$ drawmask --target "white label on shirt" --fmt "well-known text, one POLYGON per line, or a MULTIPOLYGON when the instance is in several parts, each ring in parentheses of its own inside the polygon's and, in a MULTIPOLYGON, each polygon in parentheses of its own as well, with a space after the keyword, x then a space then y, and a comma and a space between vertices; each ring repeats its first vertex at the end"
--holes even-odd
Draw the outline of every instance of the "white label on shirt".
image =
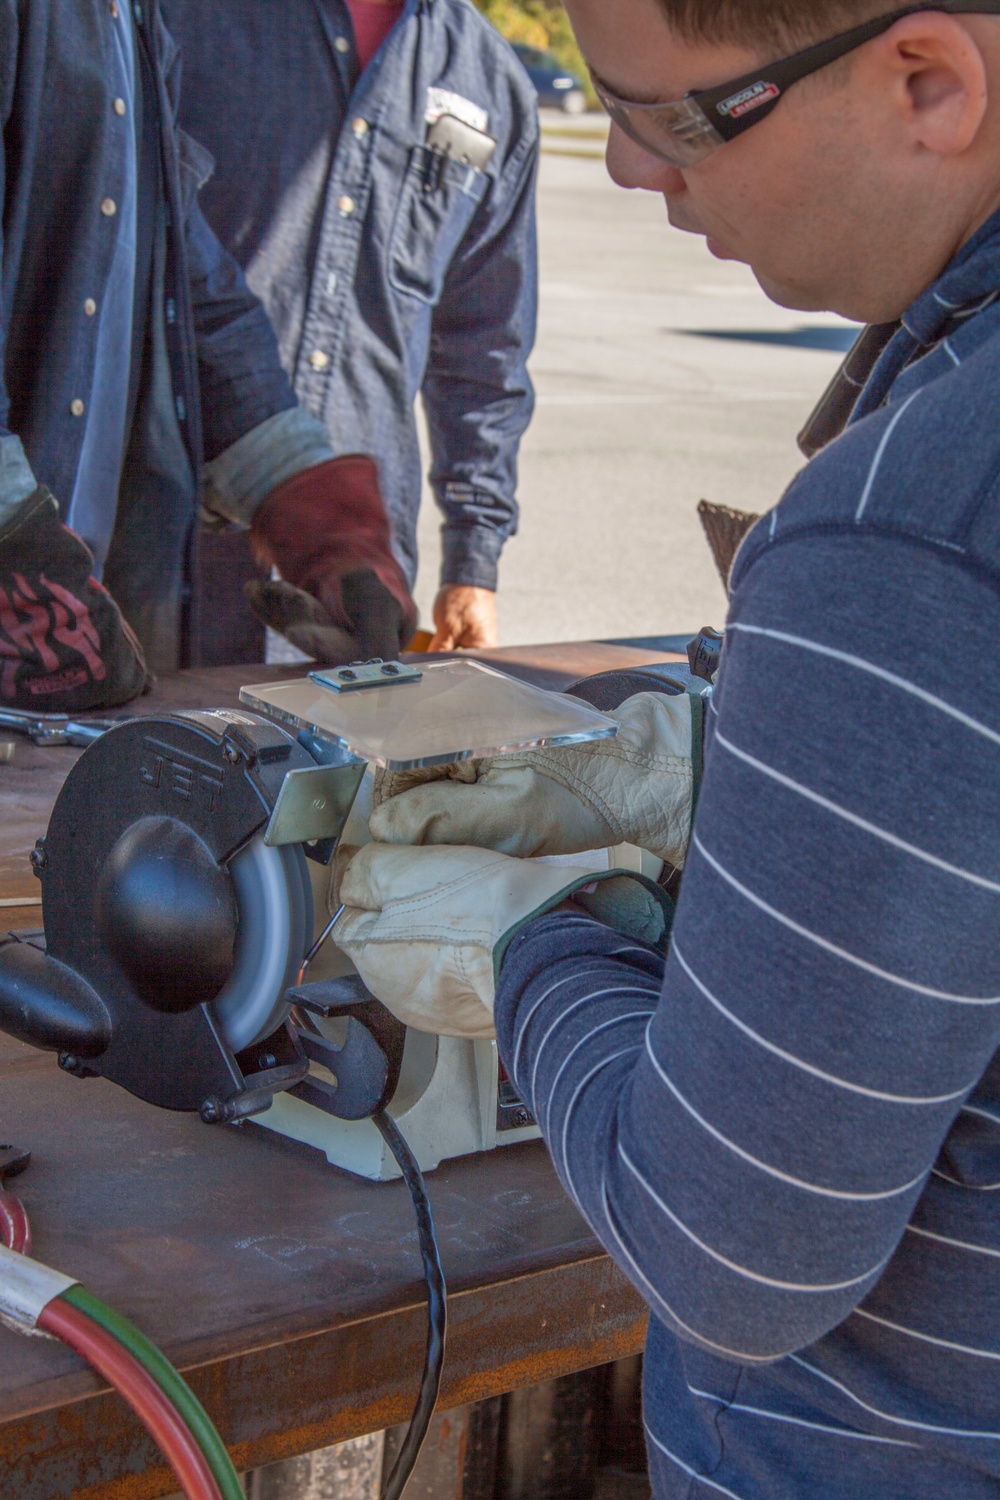
POLYGON ((444 115, 452 115, 476 131, 487 132, 489 123, 489 116, 488 112, 464 97, 450 91, 437 87, 430 87, 427 92, 426 123, 434 124, 444 115))

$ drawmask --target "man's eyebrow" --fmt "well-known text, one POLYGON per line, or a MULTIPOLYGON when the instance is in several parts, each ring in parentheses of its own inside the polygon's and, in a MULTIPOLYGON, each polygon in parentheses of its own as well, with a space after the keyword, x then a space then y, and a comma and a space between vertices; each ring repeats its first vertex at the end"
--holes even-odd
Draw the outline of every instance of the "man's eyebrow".
POLYGON ((661 96, 651 95, 642 91, 638 93, 621 90, 599 75, 596 70, 591 67, 589 71, 595 83, 606 90, 610 94, 626 103, 645 104, 655 105, 660 104, 673 103, 673 99, 666 100, 661 96))

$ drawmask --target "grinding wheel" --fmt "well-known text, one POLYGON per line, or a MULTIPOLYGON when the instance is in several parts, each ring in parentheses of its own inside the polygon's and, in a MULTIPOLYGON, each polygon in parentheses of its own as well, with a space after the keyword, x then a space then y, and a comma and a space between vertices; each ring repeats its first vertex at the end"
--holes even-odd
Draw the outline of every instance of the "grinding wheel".
POLYGON ((261 834, 231 861, 230 874, 236 894, 238 922, 233 971, 212 1004, 225 1039, 235 1054, 276 1031, 289 1014, 290 1007, 283 996, 294 985, 310 941, 313 921, 312 893, 306 860, 300 846, 267 847, 261 834))

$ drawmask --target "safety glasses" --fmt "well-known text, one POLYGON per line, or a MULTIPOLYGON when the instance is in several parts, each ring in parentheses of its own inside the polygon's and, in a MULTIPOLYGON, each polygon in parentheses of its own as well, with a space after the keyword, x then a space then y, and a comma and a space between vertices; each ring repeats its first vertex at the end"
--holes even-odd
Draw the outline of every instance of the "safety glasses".
POLYGON ((785 92, 796 82, 816 72, 889 30, 901 17, 926 11, 960 14, 1000 14, 1000 0, 939 0, 933 4, 911 5, 887 15, 873 19, 835 37, 719 87, 686 95, 678 101, 650 104, 630 102, 617 97, 591 70, 591 77, 597 96, 614 123, 643 150, 679 168, 691 167, 769 115, 785 92))

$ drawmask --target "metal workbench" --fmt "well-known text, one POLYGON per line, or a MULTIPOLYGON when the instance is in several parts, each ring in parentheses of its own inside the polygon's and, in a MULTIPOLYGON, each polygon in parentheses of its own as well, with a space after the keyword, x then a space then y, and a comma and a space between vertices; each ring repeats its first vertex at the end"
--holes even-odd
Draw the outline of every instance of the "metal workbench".
MULTIPOLYGON (((79 1081, 60 1072, 54 1058, 0 1037, 0 1139, 32 1150, 32 1167, 16 1184, 33 1220, 36 1257, 80 1279, 138 1323, 186 1373, 243 1471, 404 1421, 412 1407, 427 1329, 413 1208, 402 1184, 371 1184, 331 1168, 322 1155, 255 1126, 206 1127, 196 1118, 157 1111, 102 1080, 79 1081)), ((631 1354, 642 1346, 646 1309, 565 1197, 540 1142, 446 1163, 428 1178, 449 1288, 450 1326, 442 1406, 456 1406, 631 1354)), ((71 1352, 54 1342, 19 1337, 0 1326, 0 1494, 23 1500, 144 1500, 172 1492, 177 1485, 142 1428, 71 1352)), ((14 760, 0 771, 0 928, 40 926, 37 890, 26 859, 77 751, 19 743, 14 760)), ((558 688, 593 672, 664 659, 664 653, 604 644, 485 653, 481 656, 542 685, 558 688)), ((241 683, 297 675, 296 669, 244 667, 188 672, 167 679, 129 712, 234 705, 241 683)))

